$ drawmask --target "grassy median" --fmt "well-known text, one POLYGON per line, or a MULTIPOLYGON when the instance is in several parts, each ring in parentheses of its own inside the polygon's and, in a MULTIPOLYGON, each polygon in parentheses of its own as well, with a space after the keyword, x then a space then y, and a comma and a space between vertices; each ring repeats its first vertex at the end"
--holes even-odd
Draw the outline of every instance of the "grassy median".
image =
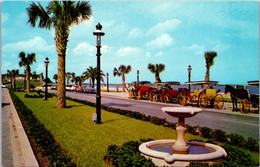
MULTIPOLYGON (((138 120, 117 114, 112 113, 102 110, 102 120, 103 124, 99 125, 95 125, 92 120, 92 114, 95 113, 95 108, 71 101, 67 100, 67 108, 61 109, 56 108, 56 97, 50 98, 46 101, 41 98, 24 98, 25 92, 16 92, 16 94, 24 103, 28 108, 32 110, 35 115, 39 120, 52 134, 58 143, 64 148, 71 158, 75 161, 78 166, 107 166, 103 159, 106 154, 107 148, 111 144, 121 145, 126 142, 133 140, 139 140, 143 138, 164 139, 176 139, 176 131, 172 129, 161 126, 155 125, 151 123, 138 120)), ((201 137, 186 134, 186 140, 194 139, 203 140, 201 137)))

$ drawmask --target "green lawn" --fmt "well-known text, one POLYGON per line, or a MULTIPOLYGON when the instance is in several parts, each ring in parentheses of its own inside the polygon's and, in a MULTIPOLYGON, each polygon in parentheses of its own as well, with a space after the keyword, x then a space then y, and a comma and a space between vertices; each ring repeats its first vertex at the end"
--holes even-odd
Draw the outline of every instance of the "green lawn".
MULTIPOLYGON (((67 100, 67 108, 61 109, 56 108, 56 97, 50 98, 46 102, 41 98, 24 98, 25 92, 16 92, 17 96, 23 101, 28 108, 32 110, 35 115, 53 135, 54 137, 72 158, 78 166, 106 166, 106 165, 103 159, 106 154, 107 147, 112 144, 121 145, 126 142, 133 140, 139 140, 143 138, 164 139, 176 139, 176 131, 172 129, 161 126, 155 125, 151 123, 138 120, 117 114, 112 113, 102 110, 102 120, 103 124, 99 125, 95 125, 92 120, 92 114, 95 113, 95 108, 71 101, 67 100)), ((186 134, 186 140, 195 139, 204 140, 200 137, 186 134)))

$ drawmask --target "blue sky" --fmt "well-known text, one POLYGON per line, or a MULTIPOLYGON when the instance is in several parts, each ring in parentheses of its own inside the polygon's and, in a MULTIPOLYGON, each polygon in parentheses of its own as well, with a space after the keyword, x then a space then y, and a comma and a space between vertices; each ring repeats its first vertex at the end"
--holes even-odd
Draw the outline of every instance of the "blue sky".
MULTIPOLYGON (((255 80, 259 80, 259 3, 256 1, 96 1, 90 2, 93 12, 91 20, 71 27, 66 59, 66 72, 74 72, 79 76, 90 66, 96 67, 96 37, 92 34, 98 21, 102 24, 105 35, 102 39, 102 46, 101 68, 105 73, 109 73, 109 79, 110 83, 121 83, 121 78, 112 76, 114 67, 118 68, 121 64, 132 66, 132 71, 126 75, 126 82, 129 83, 136 80, 136 71, 140 70, 140 80, 147 80, 155 83, 155 76, 146 68, 149 63, 161 63, 165 65, 166 69, 160 76, 162 81, 178 81, 184 84, 188 79, 188 74, 187 69, 188 65, 192 65, 191 81, 204 80, 206 70, 205 63, 204 52, 211 50, 215 51, 219 54, 215 59, 215 63, 210 70, 210 80, 215 80, 222 84, 247 84, 247 81, 255 80)), ((57 55, 54 40, 54 29, 49 30, 31 27, 27 22, 28 18, 25 8, 29 7, 30 1, 2 1, 1 6, 1 41, 2 73, 6 73, 7 70, 14 69, 19 69, 22 74, 25 67, 20 68, 18 64, 19 60, 18 56, 21 51, 28 53, 36 53, 37 62, 31 66, 32 70, 38 73, 45 73, 44 60, 48 56, 50 60, 49 71, 49 75, 51 79, 57 72, 57 55)), ((49 3, 41 1, 41 3, 44 7, 49 3)))

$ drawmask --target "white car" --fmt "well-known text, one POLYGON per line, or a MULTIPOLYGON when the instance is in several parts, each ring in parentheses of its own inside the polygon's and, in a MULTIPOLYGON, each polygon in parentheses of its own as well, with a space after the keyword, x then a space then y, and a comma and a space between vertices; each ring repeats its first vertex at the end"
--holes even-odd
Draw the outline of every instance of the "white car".
POLYGON ((73 85, 66 85, 65 88, 67 91, 75 91, 75 86, 73 85))
POLYGON ((83 92, 88 93, 96 93, 96 91, 94 87, 92 86, 86 85, 88 86, 83 86, 82 89, 83 87, 83 92))

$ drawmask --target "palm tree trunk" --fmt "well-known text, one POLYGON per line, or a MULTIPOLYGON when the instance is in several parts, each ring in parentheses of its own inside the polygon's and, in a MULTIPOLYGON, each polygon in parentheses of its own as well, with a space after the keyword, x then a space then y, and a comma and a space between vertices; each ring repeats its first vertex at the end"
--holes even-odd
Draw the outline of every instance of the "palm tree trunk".
POLYGON ((57 102, 56 107, 59 108, 65 108, 66 106, 66 101, 65 78, 65 64, 66 52, 68 39, 69 29, 65 30, 62 28, 55 27, 55 39, 57 51, 58 57, 58 79, 57 98, 57 102))
POLYGON ((12 89, 15 89, 15 77, 11 77, 12 89))
POLYGON ((56 107, 58 108, 62 108, 66 107, 66 98, 65 100, 66 96, 65 83, 65 56, 59 55, 58 56, 58 79, 57 96, 57 102, 56 107))
MULTIPOLYGON (((208 67, 206 71, 205 80, 206 82, 209 81, 209 69, 208 67)), ((206 85, 205 88, 208 89, 208 85, 206 85)))
POLYGON ((125 92, 125 75, 123 73, 122 78, 122 80, 123 92, 125 92))
POLYGON ((29 73, 29 69, 27 66, 26 70, 26 74, 27 88, 27 93, 30 93, 30 78, 29 73))

